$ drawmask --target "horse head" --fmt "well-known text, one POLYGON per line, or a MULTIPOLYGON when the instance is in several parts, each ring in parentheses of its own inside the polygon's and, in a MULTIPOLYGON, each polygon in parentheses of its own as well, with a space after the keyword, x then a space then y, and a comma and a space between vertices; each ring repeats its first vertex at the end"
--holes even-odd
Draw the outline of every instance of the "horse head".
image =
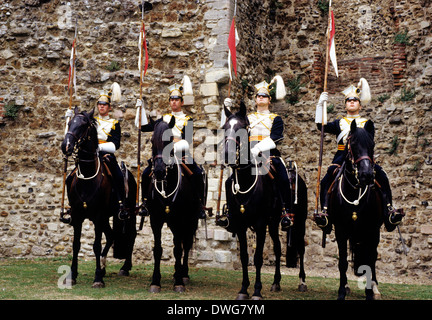
POLYGON ((368 120, 363 128, 357 127, 356 121, 352 121, 351 125, 350 134, 347 140, 347 148, 348 152, 347 155, 360 186, 364 186, 373 184, 374 180, 374 125, 372 121, 368 120))
POLYGON ((248 129, 249 121, 246 115, 246 107, 243 101, 240 102, 240 110, 234 114, 229 111, 225 106, 224 110, 227 120, 223 127, 225 133, 224 142, 224 163, 234 168, 248 163, 248 157, 249 143, 248 139, 249 135, 248 129))
POLYGON ((77 152, 82 150, 93 153, 95 152, 98 146, 97 134, 96 129, 96 121, 94 117, 94 108, 89 112, 84 112, 86 111, 79 112, 78 107, 75 107, 74 111, 74 115, 70 121, 68 125, 68 130, 62 143, 61 147, 62 151, 66 156, 70 156, 73 152, 77 152))
POLYGON ((153 172, 157 180, 163 180, 166 175, 167 164, 171 163, 170 162, 171 149, 166 147, 170 144, 172 146, 171 142, 173 141, 172 129, 175 124, 175 118, 173 115, 169 123, 167 123, 163 120, 154 122, 151 118, 150 121, 154 127, 154 132, 151 140, 152 146, 152 150, 153 172))

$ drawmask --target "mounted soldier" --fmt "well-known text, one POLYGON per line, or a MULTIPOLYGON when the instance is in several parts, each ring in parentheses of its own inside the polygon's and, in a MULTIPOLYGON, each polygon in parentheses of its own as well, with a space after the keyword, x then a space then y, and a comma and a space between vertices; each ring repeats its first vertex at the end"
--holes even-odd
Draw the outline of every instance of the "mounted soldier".
MULTIPOLYGON (((357 127, 363 128, 368 119, 360 116, 360 110, 371 101, 370 87, 366 79, 361 78, 357 86, 351 85, 341 92, 344 96, 345 109, 347 113, 343 118, 327 123, 327 110, 323 110, 324 102, 328 100, 328 92, 323 92, 320 96, 319 101, 316 107, 315 123, 320 131, 322 124, 324 118, 324 132, 336 135, 337 151, 330 166, 329 166, 326 174, 321 181, 320 198, 322 212, 315 215, 315 220, 318 226, 327 233, 331 233, 331 226, 328 222, 327 215, 329 190, 342 163, 346 153, 345 146, 349 134, 352 121, 356 121, 357 127)), ((388 178, 382 167, 375 163, 374 165, 375 175, 375 179, 381 190, 384 200, 384 212, 386 224, 387 231, 392 231, 401 221, 404 215, 402 209, 398 210, 393 207, 392 200, 392 195, 388 178)))
MULTIPOLYGON (((283 99, 286 94, 285 88, 283 80, 280 76, 276 76, 270 83, 263 81, 255 85, 256 92, 255 94, 256 112, 248 114, 249 126, 249 140, 251 151, 251 159, 258 161, 262 160, 264 166, 271 168, 270 174, 274 175, 276 184, 277 194, 282 204, 281 221, 282 228, 286 229, 292 225, 294 216, 292 213, 290 192, 291 194, 287 169, 279 151, 275 143, 280 143, 283 139, 283 134, 284 126, 282 118, 278 115, 270 111, 271 98, 270 87, 276 87, 276 100, 283 99)), ((225 107, 229 109, 232 105, 232 99, 226 98, 224 102, 225 107)), ((218 221, 218 225, 223 226, 227 223, 222 220, 218 221)))
MULTIPOLYGON (((124 177, 114 153, 120 148, 121 136, 121 129, 119 121, 110 117, 110 113, 112 110, 112 102, 118 102, 121 98, 121 90, 118 83, 114 82, 109 90, 104 90, 100 92, 97 104, 99 115, 95 117, 96 121, 96 126, 99 143, 98 148, 99 155, 107 165, 110 171, 113 181, 114 195, 119 205, 119 214, 122 216, 127 214, 124 207, 125 199, 125 192, 124 177)), ((66 118, 72 118, 74 114, 73 110, 69 109, 66 113, 66 118)), ((72 177, 72 175, 76 173, 75 169, 67 179, 69 184, 72 177)))
MULTIPOLYGON (((182 162, 188 169, 194 182, 195 189, 197 197, 201 205, 201 209, 199 213, 199 218, 203 220, 206 216, 205 209, 206 196, 205 191, 205 170, 195 162, 189 151, 190 144, 193 144, 193 119, 184 113, 182 109, 184 102, 183 95, 188 95, 193 94, 192 87, 188 76, 184 76, 181 84, 176 83, 168 87, 169 93, 169 103, 171 112, 165 114, 155 122, 162 121, 169 123, 174 116, 176 125, 172 128, 174 153, 181 154, 182 162)), ((143 202, 141 208, 141 215, 148 215, 148 210, 146 206, 146 201, 148 197, 146 193, 149 189, 151 181, 152 165, 149 159, 149 164, 142 174, 143 196, 143 202)), ((142 132, 149 132, 153 131, 155 123, 151 121, 147 124, 140 127, 142 132)), ((137 110, 137 114, 136 118, 139 119, 139 108, 142 108, 141 113, 144 118, 145 114, 144 107, 142 101, 138 99, 136 104, 137 110)), ((138 128, 139 124, 136 119, 135 123, 138 128)))

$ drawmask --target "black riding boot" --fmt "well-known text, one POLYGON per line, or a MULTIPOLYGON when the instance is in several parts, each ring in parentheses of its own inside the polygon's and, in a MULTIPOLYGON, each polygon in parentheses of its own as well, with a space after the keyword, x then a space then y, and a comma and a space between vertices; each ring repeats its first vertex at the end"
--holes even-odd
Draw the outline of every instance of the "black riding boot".
POLYGON ((394 209, 392 202, 392 195, 387 175, 380 165, 375 164, 375 178, 380 187, 383 198, 384 208, 383 207, 384 215, 384 224, 387 231, 391 232, 400 224, 402 220, 405 215, 402 209, 394 209))
POLYGON ((149 165, 143 172, 141 178, 142 195, 143 199, 138 211, 138 215, 143 216, 149 216, 149 212, 147 206, 148 192, 150 187, 151 179, 150 175, 151 171, 151 166, 149 160, 149 165))

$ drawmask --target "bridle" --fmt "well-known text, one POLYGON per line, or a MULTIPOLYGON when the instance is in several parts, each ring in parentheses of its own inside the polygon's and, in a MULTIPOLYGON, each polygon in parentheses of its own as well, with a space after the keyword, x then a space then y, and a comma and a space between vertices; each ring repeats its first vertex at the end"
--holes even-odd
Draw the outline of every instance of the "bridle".
MULTIPOLYGON (((66 136, 69 135, 73 137, 76 141, 73 148, 72 155, 74 159, 75 163, 77 167, 77 178, 84 180, 91 180, 97 176, 101 168, 101 163, 98 155, 98 151, 96 149, 94 152, 88 151, 82 148, 83 143, 87 140, 91 140, 91 135, 88 133, 94 128, 95 124, 91 121, 88 121, 87 127, 84 131, 82 135, 79 137, 73 132, 69 130, 67 131, 66 136), (81 172, 79 164, 81 162, 94 162, 98 161, 97 169, 94 175, 89 177, 85 177, 81 172), (79 152, 83 152, 94 156, 90 159, 79 159, 79 152)), ((74 117, 80 117, 89 120, 88 118, 81 114, 78 114, 74 117)))
POLYGON ((375 164, 375 163, 373 159, 368 155, 363 155, 357 158, 355 158, 351 145, 352 139, 352 135, 349 135, 347 139, 347 144, 348 154, 347 158, 351 163, 354 170, 353 174, 357 181, 357 183, 359 183, 358 174, 358 163, 363 160, 368 160, 372 166, 373 168, 375 164))

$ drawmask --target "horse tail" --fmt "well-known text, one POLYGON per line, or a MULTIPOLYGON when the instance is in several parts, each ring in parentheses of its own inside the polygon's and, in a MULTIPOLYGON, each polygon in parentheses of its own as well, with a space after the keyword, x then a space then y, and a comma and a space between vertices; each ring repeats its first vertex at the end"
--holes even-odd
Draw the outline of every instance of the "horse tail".
POLYGON ((125 259, 131 256, 137 233, 136 226, 135 204, 136 200, 137 185, 132 173, 128 170, 122 170, 125 176, 125 181, 127 181, 128 185, 125 204, 126 208, 129 213, 128 218, 124 219, 120 219, 119 215, 114 213, 113 220, 114 241, 113 252, 114 250, 113 256, 117 259, 125 259))
POLYGON ((293 206, 294 216, 294 224, 287 232, 286 266, 289 268, 296 268, 297 266, 298 257, 302 258, 304 254, 305 250, 305 233, 306 229, 307 209, 307 188, 305 183, 303 179, 298 175, 298 191, 297 203, 293 206))

